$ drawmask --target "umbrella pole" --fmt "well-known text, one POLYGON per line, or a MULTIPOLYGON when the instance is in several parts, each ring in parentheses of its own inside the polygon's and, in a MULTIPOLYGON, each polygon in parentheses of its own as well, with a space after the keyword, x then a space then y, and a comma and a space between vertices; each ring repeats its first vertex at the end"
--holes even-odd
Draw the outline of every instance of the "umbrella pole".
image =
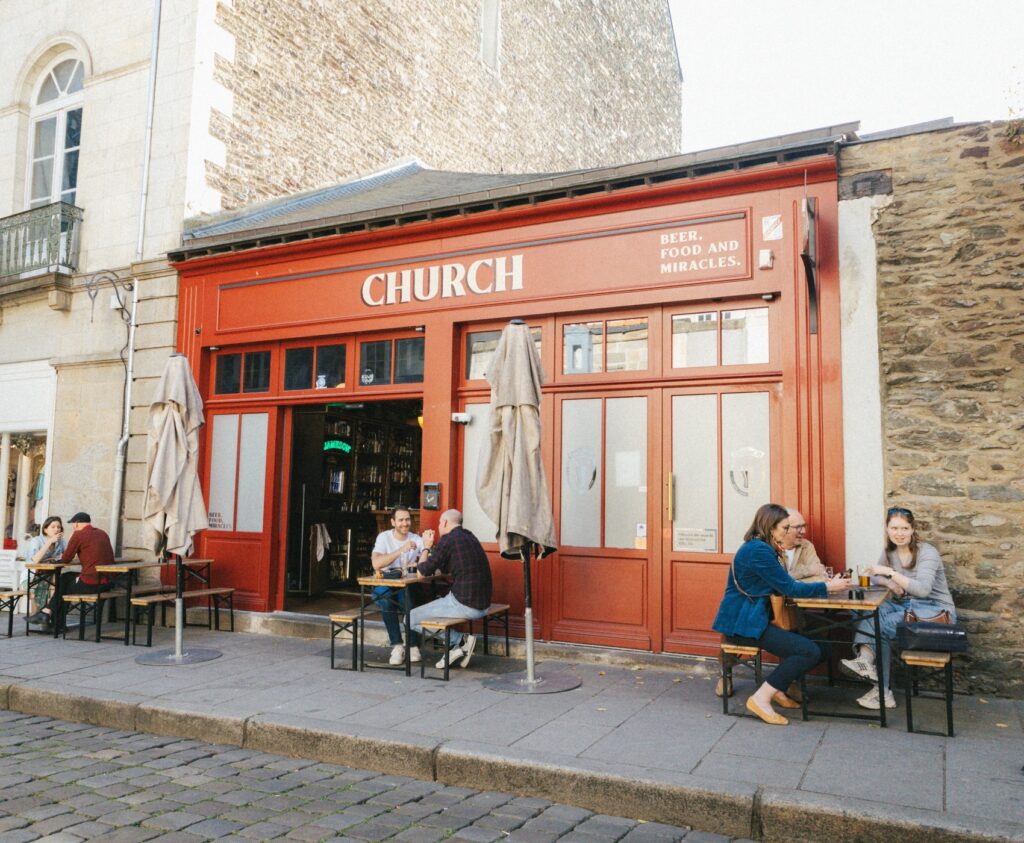
POLYGON ((531 685, 535 684, 534 638, 531 583, 530 544, 526 543, 520 550, 524 573, 524 615, 527 667, 527 682, 531 685))
POLYGON ((184 568, 180 554, 176 554, 176 589, 175 612, 175 657, 179 659, 182 657, 183 647, 184 609, 183 600, 184 580, 184 568))

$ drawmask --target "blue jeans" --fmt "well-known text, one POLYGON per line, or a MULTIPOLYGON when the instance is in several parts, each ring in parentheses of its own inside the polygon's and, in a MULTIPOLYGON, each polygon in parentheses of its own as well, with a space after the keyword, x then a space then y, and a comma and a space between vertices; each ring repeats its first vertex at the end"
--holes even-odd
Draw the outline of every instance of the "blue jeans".
MULTIPOLYGON (((896 625, 902 621, 905 611, 912 609, 919 618, 932 617, 949 608, 927 599, 910 598, 902 602, 888 601, 882 604, 879 609, 879 618, 882 641, 881 653, 875 655, 880 662, 887 687, 891 687, 891 643, 896 637, 896 625)), ((859 622, 853 639, 855 648, 861 644, 867 645, 873 650, 875 645, 873 621, 868 617, 859 622)), ((957 621, 955 611, 951 609, 953 622, 957 621)))
POLYGON ((783 630, 769 623, 764 633, 757 639, 740 636, 728 636, 728 641, 749 646, 758 646, 763 650, 776 656, 781 660, 777 668, 766 678, 766 682, 778 691, 786 692, 791 683, 818 664, 827 660, 830 652, 828 645, 816 642, 798 633, 783 630))
POLYGON ((380 607, 384 624, 388 634, 390 644, 394 646, 402 643, 402 624, 399 613, 401 612, 404 621, 404 613, 408 606, 408 601, 411 599, 407 588, 398 589, 385 586, 376 586, 372 593, 372 600, 380 607))
POLYGON ((480 619, 486 615, 486 609, 475 609, 460 603, 450 592, 443 597, 439 598, 413 609, 411 613, 411 644, 418 646, 422 628, 421 624, 424 619, 433 618, 464 618, 468 620, 480 619))

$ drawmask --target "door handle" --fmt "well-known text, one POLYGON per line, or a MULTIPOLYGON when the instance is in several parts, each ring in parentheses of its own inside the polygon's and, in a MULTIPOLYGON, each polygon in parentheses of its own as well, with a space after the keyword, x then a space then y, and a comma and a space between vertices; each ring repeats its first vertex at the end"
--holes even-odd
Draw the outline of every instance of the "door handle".
POLYGON ((667 520, 671 523, 674 519, 674 477, 673 473, 669 472, 666 479, 666 514, 667 520))

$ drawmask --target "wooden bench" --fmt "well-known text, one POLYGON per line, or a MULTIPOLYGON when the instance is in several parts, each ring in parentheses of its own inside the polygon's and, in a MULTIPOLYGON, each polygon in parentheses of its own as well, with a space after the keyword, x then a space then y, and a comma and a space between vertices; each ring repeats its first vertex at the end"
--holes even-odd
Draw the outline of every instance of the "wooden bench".
MULTIPOLYGON (((492 603, 488 608, 486 613, 481 620, 483 621, 484 654, 489 655, 489 624, 493 619, 504 629, 504 641, 505 645, 504 656, 508 656, 510 651, 509 636, 509 604, 492 603)), ((470 634, 473 634, 474 621, 470 619, 469 624, 470 634)))
POLYGON ((331 639, 331 670, 336 669, 336 641, 339 634, 350 633, 352 640, 352 667, 347 669, 354 671, 358 670, 359 642, 364 634, 359 624, 369 617, 380 614, 380 609, 375 606, 366 608, 362 613, 358 607, 344 611, 333 613, 329 616, 331 639))
POLYGON ((720 680, 722 691, 721 697, 723 710, 723 714, 729 715, 729 699, 732 694, 733 679, 732 672, 736 666, 745 666, 753 671, 757 688, 762 684, 762 652, 759 647, 745 645, 733 644, 723 640, 720 645, 720 680))
MULTIPOLYGON (((66 606, 65 614, 68 615, 76 606, 78 611, 78 640, 84 640, 84 634, 86 619, 91 613, 95 623, 95 641, 100 643, 102 636, 102 614, 104 603, 110 600, 127 597, 127 591, 117 588, 94 594, 80 594, 62 595, 66 606)), ((67 617, 65 617, 62 635, 66 639, 67 631, 67 617)))
MULTIPOLYGON (((234 632, 233 601, 234 588, 208 588, 185 591, 182 595, 184 600, 195 598, 207 598, 208 629, 220 630, 220 617, 221 601, 225 603, 229 611, 230 631, 234 632)), ((165 607, 177 600, 176 590, 172 586, 170 591, 133 597, 130 605, 136 609, 145 608, 147 612, 147 634, 145 647, 152 647, 152 634, 155 621, 155 610, 157 605, 161 606, 162 612, 161 619, 162 625, 166 625, 165 607)), ((132 642, 136 639, 135 630, 133 625, 132 642)))
POLYGON ((0 612, 5 611, 9 612, 7 637, 13 637, 13 626, 15 611, 18 603, 21 598, 29 596, 27 591, 0 590, 0 612))
MULTIPOLYGON (((919 650, 903 650, 900 654, 901 661, 909 668, 909 675, 905 684, 905 696, 907 720, 907 731, 911 733, 915 731, 913 723, 912 698, 917 696, 933 699, 944 699, 946 706, 947 736, 954 737, 953 710, 953 690, 952 657, 951 653, 919 650), (919 670, 924 671, 924 677, 943 673, 944 689, 943 694, 920 694, 919 689, 919 670)), ((917 729, 919 733, 939 735, 943 733, 917 729)))
MULTIPOLYGON (((483 624, 484 654, 489 656, 489 625, 492 620, 497 620, 504 630, 505 645, 504 656, 508 656, 510 651, 509 632, 509 604, 491 604, 481 618, 477 619, 455 618, 439 618, 425 619, 419 623, 426 634, 428 630, 434 635, 444 632, 444 655, 443 680, 448 682, 450 673, 449 655, 451 650, 451 630, 464 624, 468 625, 469 634, 474 634, 474 626, 475 620, 481 620, 483 624)), ((422 659, 421 664, 421 677, 425 676, 426 659, 422 659)))

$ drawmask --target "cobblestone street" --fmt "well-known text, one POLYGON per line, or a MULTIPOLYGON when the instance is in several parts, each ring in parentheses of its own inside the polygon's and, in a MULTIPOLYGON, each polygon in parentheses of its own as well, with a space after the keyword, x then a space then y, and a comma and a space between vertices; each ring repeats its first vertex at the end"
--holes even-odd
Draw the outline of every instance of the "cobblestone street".
POLYGON ((439 840, 601 843, 607 841, 665 843, 669 841, 729 841, 727 837, 631 819, 600 815, 575 807, 498 792, 485 792, 251 751, 223 745, 116 730, 1 711, 0 720, 0 843, 41 840, 50 843, 83 840, 124 841, 270 840, 315 841, 367 841, 392 840, 428 843, 439 840))

